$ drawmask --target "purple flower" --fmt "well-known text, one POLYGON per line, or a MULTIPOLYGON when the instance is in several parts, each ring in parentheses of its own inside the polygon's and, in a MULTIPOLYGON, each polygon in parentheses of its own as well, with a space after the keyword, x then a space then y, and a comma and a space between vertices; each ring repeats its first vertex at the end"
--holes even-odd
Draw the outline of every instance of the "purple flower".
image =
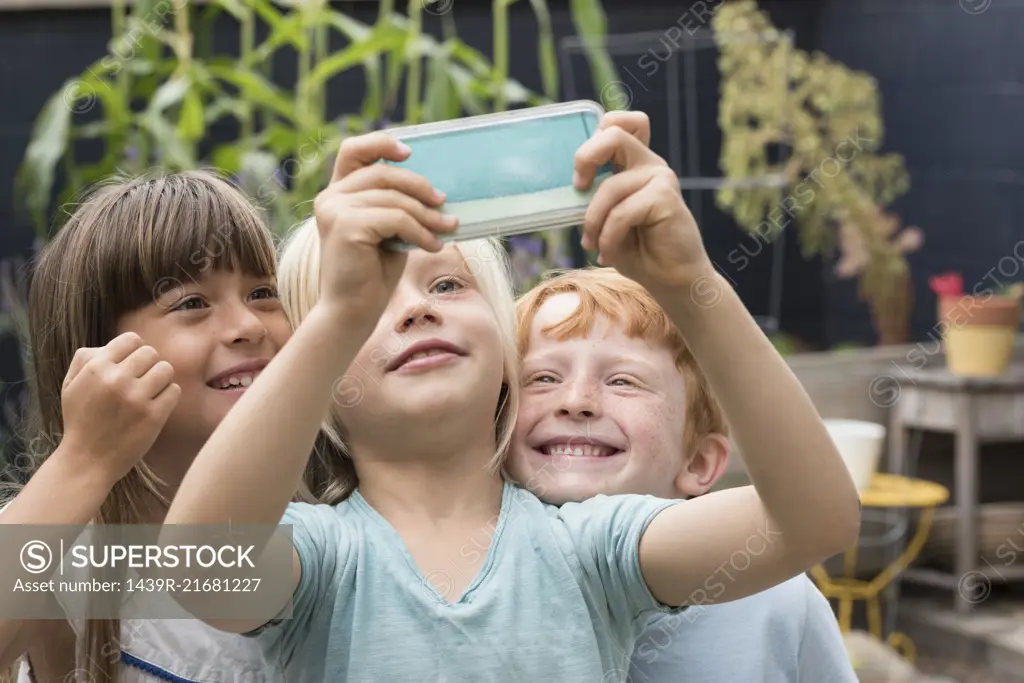
POLYGON ((511 246, 514 251, 521 251, 538 257, 542 255, 543 251, 543 240, 532 235, 519 235, 510 237, 510 242, 511 246))
POLYGON ((554 267, 560 269, 568 269, 573 268, 572 257, 563 250, 559 250, 556 254, 553 260, 554 267))

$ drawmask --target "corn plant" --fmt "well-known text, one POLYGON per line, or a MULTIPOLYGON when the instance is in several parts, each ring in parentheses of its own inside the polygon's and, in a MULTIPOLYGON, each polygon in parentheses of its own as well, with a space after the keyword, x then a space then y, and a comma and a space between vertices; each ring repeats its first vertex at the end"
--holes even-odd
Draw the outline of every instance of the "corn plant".
MULTIPOLYGON (((202 6, 179 0, 112 0, 112 36, 108 53, 64 84, 39 113, 17 180, 17 193, 41 237, 46 240, 54 193, 60 205, 81 192, 87 185, 116 173, 136 174, 156 166, 170 172, 211 166, 229 175, 267 210, 269 222, 278 234, 292 226, 327 180, 333 155, 343 137, 395 125, 441 120, 557 100, 559 78, 553 33, 546 0, 529 0, 539 28, 538 64, 544 92, 534 92, 509 77, 508 11, 515 0, 493 0, 494 59, 490 59, 458 38, 452 11, 441 14, 443 36, 437 39, 423 30, 424 13, 438 14, 437 5, 411 0, 405 13, 397 12, 393 0, 381 0, 375 24, 368 25, 331 7, 327 0, 212 0, 202 6), (364 95, 360 110, 329 118, 326 99, 328 84, 354 69, 362 76, 364 95), (226 13, 238 23, 238 56, 218 54, 212 42, 213 22, 226 13), (296 54, 295 87, 283 88, 271 78, 274 62, 285 49, 296 54), (231 141, 212 146, 210 132, 216 126, 238 131, 231 141), (99 162, 79 163, 75 154, 100 144, 99 162)), ((574 24, 600 38, 606 27, 600 0, 572 0, 574 24)), ((597 91, 616 80, 608 54, 596 48, 587 49, 597 91)))

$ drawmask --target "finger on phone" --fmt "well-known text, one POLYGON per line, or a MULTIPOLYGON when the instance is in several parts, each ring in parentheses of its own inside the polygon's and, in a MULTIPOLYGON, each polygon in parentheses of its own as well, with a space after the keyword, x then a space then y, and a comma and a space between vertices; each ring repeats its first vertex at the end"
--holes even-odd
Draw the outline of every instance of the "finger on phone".
POLYGON ((353 194, 350 201, 369 207, 385 207, 398 208, 404 211, 424 226, 434 231, 450 232, 456 229, 458 225, 457 217, 451 214, 445 214, 429 207, 409 196, 397 190, 387 189, 375 189, 353 194))
POLYGON ((144 345, 142 338, 136 332, 127 332, 116 337, 104 347, 100 351, 98 355, 104 356, 107 361, 116 364, 120 363, 135 351, 144 345))
POLYGON ((440 251, 444 245, 435 233, 420 223, 409 214, 399 208, 383 207, 377 207, 366 211, 366 219, 368 224, 378 237, 378 244, 387 239, 395 238, 430 252, 440 251))
POLYGON ((599 122, 598 131, 613 127, 620 127, 645 145, 649 147, 651 134, 650 121, 646 113, 637 111, 612 111, 605 114, 599 122))
POLYGON ((167 388, 173 384, 174 374, 173 366, 168 361, 158 361, 149 368, 141 377, 141 382, 143 394, 150 398, 158 398, 167 388))
POLYGON ((158 352, 152 347, 147 345, 143 345, 131 353, 123 362, 128 372, 131 377, 141 378, 160 361, 158 352))
POLYGON ((373 189, 392 189, 403 193, 418 200, 427 206, 439 206, 445 202, 445 194, 434 187, 427 178, 408 169, 382 164, 376 164, 353 172, 336 185, 341 192, 357 192, 373 189))
POLYGON ((574 158, 574 165, 576 176, 574 183, 578 189, 586 189, 591 185, 599 167, 610 162, 621 168, 628 168, 645 155, 651 152, 634 137, 620 127, 611 127, 596 133, 579 147, 574 158))
POLYGON ((586 211, 582 228, 582 242, 585 248, 595 248, 599 243, 599 237, 603 230, 610 212, 630 196, 639 191, 654 175, 653 167, 626 170, 605 180, 594 195, 586 211))
POLYGON ((331 182, 335 182, 344 178, 355 171, 373 164, 382 159, 393 161, 401 161, 407 158, 411 152, 410 148, 393 137, 381 131, 377 131, 365 135, 347 138, 341 143, 334 167, 331 182))
POLYGON ((601 229, 597 245, 599 256, 599 264, 605 266, 614 266, 626 240, 634 226, 642 225, 645 217, 650 212, 650 205, 640 193, 633 193, 614 206, 607 216, 601 229))

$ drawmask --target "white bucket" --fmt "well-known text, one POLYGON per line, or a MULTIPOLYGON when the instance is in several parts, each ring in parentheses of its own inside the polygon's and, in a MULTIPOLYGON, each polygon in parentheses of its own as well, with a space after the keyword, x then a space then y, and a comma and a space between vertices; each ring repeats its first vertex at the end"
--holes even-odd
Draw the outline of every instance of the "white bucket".
POLYGON ((872 476, 877 470, 886 434, 886 427, 880 424, 863 421, 843 419, 826 419, 824 422, 858 490, 869 489, 872 476))

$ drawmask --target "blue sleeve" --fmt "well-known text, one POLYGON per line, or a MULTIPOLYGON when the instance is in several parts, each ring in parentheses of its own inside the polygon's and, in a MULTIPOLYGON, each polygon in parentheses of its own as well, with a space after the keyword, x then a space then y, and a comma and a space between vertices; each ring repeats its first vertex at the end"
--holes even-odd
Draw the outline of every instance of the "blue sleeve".
POLYGON ((303 645, 315 645, 329 625, 336 601, 345 597, 337 594, 342 585, 338 575, 350 559, 350 534, 345 533, 342 522, 334 508, 326 505, 313 505, 305 503, 290 503, 280 523, 292 526, 292 540, 301 568, 300 579, 293 595, 290 616, 285 613, 247 636, 258 637, 268 659, 286 667, 303 645))
POLYGON ((835 615, 828 601, 809 579, 806 583, 806 614, 799 655, 799 682, 804 683, 857 683, 858 679, 849 656, 835 615))
POLYGON ((661 604, 651 593, 642 575, 639 560, 639 543, 650 522, 662 511, 679 502, 642 495, 601 495, 579 503, 568 503, 559 508, 558 515, 567 530, 579 561, 584 590, 593 596, 603 595, 610 618, 619 623, 634 623, 639 617, 656 612, 676 612, 680 609, 661 604))

